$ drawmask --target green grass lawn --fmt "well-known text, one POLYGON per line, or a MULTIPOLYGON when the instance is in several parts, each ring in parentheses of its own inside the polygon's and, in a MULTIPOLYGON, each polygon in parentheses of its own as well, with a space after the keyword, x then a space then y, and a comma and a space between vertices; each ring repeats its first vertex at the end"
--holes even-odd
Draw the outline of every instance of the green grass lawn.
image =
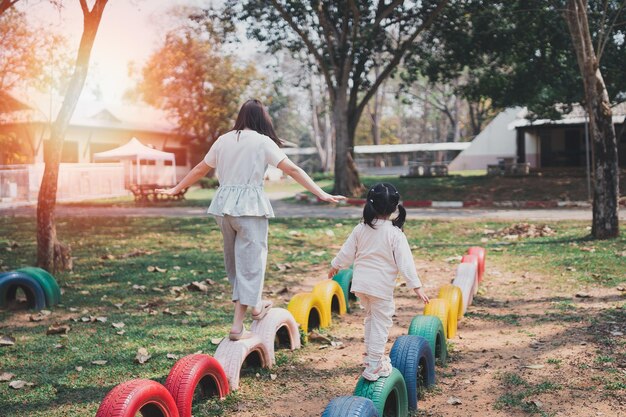
MULTIPOLYGON (((209 218, 71 218, 58 220, 58 234, 63 241, 70 244, 75 258, 74 272, 58 274, 58 279, 64 290, 63 305, 55 308, 49 318, 41 322, 29 322, 27 314, 0 310, 0 334, 14 336, 15 346, 0 347, 0 372, 11 372, 21 379, 36 385, 13 391, 5 382, 0 383, 0 408, 2 416, 43 416, 50 417, 94 415, 101 400, 113 386, 131 378, 149 378, 163 382, 174 362, 167 354, 182 356, 199 351, 212 354, 216 347, 209 341, 227 334, 231 318, 230 289, 223 270, 220 234, 214 221, 209 218), (208 294, 187 291, 177 292, 175 287, 206 279, 215 281, 208 294), (55 322, 71 325, 68 336, 46 335, 46 328, 55 322), (147 348, 152 357, 145 365, 135 363, 134 358, 139 347, 147 348), (82 322, 81 317, 106 316, 107 322, 82 322), (150 253, 136 257, 123 257, 137 248, 150 253), (166 272, 148 272, 149 265, 164 268, 166 272), (122 336, 111 324, 125 323, 122 336), (106 365, 92 365, 95 360, 106 360, 106 365)), ((566 279, 606 286, 626 281, 625 257, 626 237, 606 242, 587 241, 588 230, 585 223, 563 222, 550 225, 557 230, 557 236, 522 240, 518 242, 490 239, 483 244, 489 250, 487 261, 512 270, 542 272, 557 282, 566 279)), ((270 229, 270 248, 266 288, 279 288, 291 285, 293 274, 307 274, 313 265, 326 265, 354 226, 350 221, 293 219, 272 221, 270 229), (286 273, 280 272, 275 264, 288 262, 293 267, 286 273)), ((440 260, 461 254, 468 246, 479 244, 486 228, 497 229, 506 225, 501 223, 408 221, 406 229, 415 257, 440 260)), ((35 254, 35 223, 31 218, 0 218, 0 265, 5 270, 32 264, 35 254)), ((237 408, 238 393, 225 402, 214 401, 196 408, 194 416, 232 415, 237 408)))

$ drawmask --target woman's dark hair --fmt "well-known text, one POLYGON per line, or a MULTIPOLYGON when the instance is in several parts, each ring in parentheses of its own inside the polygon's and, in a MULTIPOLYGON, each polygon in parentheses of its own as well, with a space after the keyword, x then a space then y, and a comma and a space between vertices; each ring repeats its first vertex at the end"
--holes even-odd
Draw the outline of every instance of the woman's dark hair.
POLYGON ((376 218, 391 215, 397 208, 399 212, 398 216, 392 220, 392 224, 402 230, 406 217, 406 209, 399 203, 400 195, 396 188, 392 184, 386 183, 378 183, 369 189, 366 202, 363 211, 363 219, 364 223, 375 229, 374 223, 376 218))
POLYGON ((256 99, 250 99, 243 104, 238 114, 233 130, 240 131, 246 129, 250 129, 269 137, 280 147, 283 143, 278 137, 275 131, 270 117, 262 102, 256 99))

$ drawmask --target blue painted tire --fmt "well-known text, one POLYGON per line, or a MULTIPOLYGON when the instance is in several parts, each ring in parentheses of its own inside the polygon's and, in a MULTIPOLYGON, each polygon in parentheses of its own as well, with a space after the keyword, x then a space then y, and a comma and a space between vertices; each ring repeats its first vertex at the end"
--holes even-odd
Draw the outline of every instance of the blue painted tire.
POLYGON ((435 384, 435 375, 434 358, 430 348, 429 342, 424 338, 420 336, 410 335, 402 335, 394 343, 390 353, 390 357, 392 366, 400 371, 404 378, 407 389, 409 409, 417 410, 420 391, 435 384))
POLYGON ((0 275, 0 307, 6 307, 10 301, 15 300, 18 288, 22 289, 26 296, 29 308, 39 310, 45 308, 46 304, 46 298, 43 289, 37 280, 25 273, 19 272, 11 272, 0 275))
POLYGON ((373 402, 368 398, 353 396, 344 396, 340 397, 337 397, 331 400, 322 414, 322 417, 379 417, 379 414, 373 402))

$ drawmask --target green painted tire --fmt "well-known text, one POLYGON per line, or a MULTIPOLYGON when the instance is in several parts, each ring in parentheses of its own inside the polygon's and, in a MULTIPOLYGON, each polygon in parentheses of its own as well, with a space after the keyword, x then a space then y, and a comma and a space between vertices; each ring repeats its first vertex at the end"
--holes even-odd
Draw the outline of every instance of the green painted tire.
POLYGON ((393 368, 392 373, 387 377, 381 377, 376 381, 372 382, 360 377, 353 395, 368 398, 374 403, 380 416, 391 417, 408 417, 408 401, 406 384, 402 375, 399 370, 393 368))
POLYGON ((346 304, 347 312, 350 312, 350 305, 349 303, 350 299, 355 299, 355 296, 350 292, 353 273, 353 269, 345 269, 339 271, 332 279, 337 282, 341 288, 343 292, 346 304))
POLYGON ((35 267, 23 267, 16 271, 25 273, 39 282, 44 292, 47 306, 51 307, 60 303, 61 299, 61 294, 60 289, 54 277, 43 269, 35 267))
POLYGON ((430 316, 418 315, 413 318, 409 327, 408 334, 424 337, 428 342, 435 359, 439 360, 440 365, 445 366, 447 361, 447 346, 445 334, 441 320, 435 316, 430 316))

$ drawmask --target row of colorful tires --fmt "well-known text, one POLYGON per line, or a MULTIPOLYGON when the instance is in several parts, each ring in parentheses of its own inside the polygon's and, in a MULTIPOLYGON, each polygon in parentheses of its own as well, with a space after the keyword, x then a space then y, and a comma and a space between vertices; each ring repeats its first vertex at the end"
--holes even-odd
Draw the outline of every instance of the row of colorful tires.
POLYGON ((27 267, 0 274, 0 307, 7 307, 17 300, 18 289, 21 289, 26 297, 28 308, 37 310, 41 310, 47 307, 50 308, 61 302, 61 293, 60 288, 56 280, 53 276, 43 269, 35 267, 27 267))
POLYGON ((352 395, 333 398, 324 410, 322 417, 376 417, 381 416, 408 417, 409 409, 416 410, 421 391, 435 385, 435 362, 445 366, 447 359, 447 339, 456 336, 458 321, 462 318, 477 292, 485 270, 485 249, 480 247, 471 247, 463 257, 456 271, 456 276, 452 283, 440 287, 437 298, 431 299, 424 309, 424 315, 415 316, 410 323, 407 335, 400 336, 394 343, 390 352, 390 358, 393 369, 390 376, 381 378, 373 382, 360 378, 352 395))
POLYGON ((219 344, 214 356, 203 354, 192 354, 179 359, 171 370, 164 384, 145 379, 136 379, 125 382, 113 388, 100 404, 96 417, 134 417, 139 413, 144 416, 157 417, 191 417, 195 390, 200 388, 203 398, 214 397, 225 398, 230 392, 238 389, 241 370, 245 363, 262 368, 271 368, 275 363, 275 348, 299 349, 301 345, 298 325, 290 312, 282 308, 272 308, 262 320, 254 321, 251 328, 252 337, 236 341, 225 338, 219 344))

